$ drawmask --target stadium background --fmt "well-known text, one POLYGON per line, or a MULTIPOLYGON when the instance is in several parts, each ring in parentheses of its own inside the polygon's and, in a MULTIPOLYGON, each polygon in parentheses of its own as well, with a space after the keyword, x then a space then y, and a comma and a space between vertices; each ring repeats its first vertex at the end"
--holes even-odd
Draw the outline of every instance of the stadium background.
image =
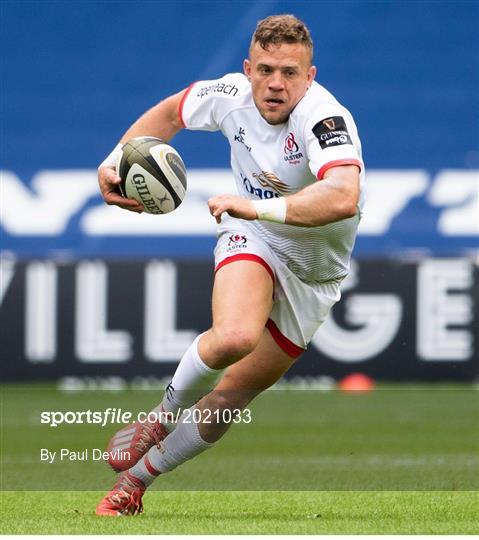
POLYGON ((240 71, 256 21, 272 13, 291 12, 304 19, 312 30, 319 80, 353 112, 360 131, 369 181, 369 206, 356 247, 352 276, 344 287, 344 299, 290 375, 327 375, 338 377, 355 370, 386 380, 472 380, 477 377, 479 358, 477 343, 478 311, 479 155, 478 132, 478 4, 474 2, 285 2, 281 1, 233 2, 2 2, 2 137, 0 166, 2 170, 0 323, 2 330, 0 350, 3 380, 56 379, 62 376, 163 376, 169 373, 193 336, 209 325, 214 225, 205 208, 208 197, 230 185, 228 144, 220 134, 183 132, 174 141, 190 172, 188 200, 169 217, 134 216, 103 205, 96 186, 95 169, 127 127, 147 107, 196 80, 215 78, 229 71, 240 71))

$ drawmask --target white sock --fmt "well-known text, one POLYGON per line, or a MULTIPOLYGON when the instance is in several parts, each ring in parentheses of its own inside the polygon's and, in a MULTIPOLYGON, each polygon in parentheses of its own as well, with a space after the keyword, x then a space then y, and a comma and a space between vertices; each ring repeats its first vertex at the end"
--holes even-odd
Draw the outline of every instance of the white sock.
POLYGON ((213 389, 224 370, 222 369, 213 369, 207 366, 200 357, 198 350, 198 345, 201 334, 193 342, 184 354, 176 370, 171 382, 167 387, 162 401, 160 405, 153 410, 157 412, 163 411, 175 415, 180 409, 183 410, 190 407, 194 404, 202 397, 207 394, 213 389))
POLYGON ((150 485, 157 476, 168 472, 206 450, 214 445, 203 440, 200 435, 197 423, 193 421, 193 412, 196 408, 191 406, 191 409, 183 414, 175 430, 160 443, 161 449, 154 445, 136 465, 128 470, 131 474, 142 481, 146 486, 150 485))

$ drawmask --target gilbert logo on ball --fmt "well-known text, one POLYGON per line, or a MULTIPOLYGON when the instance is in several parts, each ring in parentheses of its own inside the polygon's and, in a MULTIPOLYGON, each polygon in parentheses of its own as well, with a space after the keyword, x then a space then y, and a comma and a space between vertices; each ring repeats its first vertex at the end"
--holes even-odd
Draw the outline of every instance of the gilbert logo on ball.
POLYGON ((166 214, 176 209, 181 203, 186 195, 187 183, 186 169, 182 159, 175 149, 160 139, 153 137, 136 137, 125 144, 122 149, 122 153, 117 166, 117 171, 122 180, 120 185, 120 189, 124 197, 135 199, 143 205, 146 213, 155 214, 166 214))

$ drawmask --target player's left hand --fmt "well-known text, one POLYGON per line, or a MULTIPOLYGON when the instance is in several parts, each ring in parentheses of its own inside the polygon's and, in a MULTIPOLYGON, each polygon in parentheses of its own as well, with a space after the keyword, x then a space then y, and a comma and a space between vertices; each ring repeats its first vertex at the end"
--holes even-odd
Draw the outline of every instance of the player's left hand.
POLYGON ((211 214, 216 220, 218 224, 221 222, 221 215, 226 212, 233 217, 248 220, 253 220, 257 218, 257 212, 251 200, 234 195, 222 195, 211 198, 208 202, 209 210, 211 214))

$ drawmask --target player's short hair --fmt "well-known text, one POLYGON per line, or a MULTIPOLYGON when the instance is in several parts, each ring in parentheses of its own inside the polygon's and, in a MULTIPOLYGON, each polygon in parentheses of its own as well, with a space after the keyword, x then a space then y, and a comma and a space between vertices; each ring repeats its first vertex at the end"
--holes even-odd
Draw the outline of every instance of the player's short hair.
POLYGON ((250 51, 257 42, 263 49, 267 49, 269 45, 279 45, 283 43, 299 43, 304 45, 310 49, 310 56, 311 62, 313 55, 313 42, 308 28, 303 22, 293 15, 287 14, 273 15, 259 21, 253 34, 250 46, 250 51))

